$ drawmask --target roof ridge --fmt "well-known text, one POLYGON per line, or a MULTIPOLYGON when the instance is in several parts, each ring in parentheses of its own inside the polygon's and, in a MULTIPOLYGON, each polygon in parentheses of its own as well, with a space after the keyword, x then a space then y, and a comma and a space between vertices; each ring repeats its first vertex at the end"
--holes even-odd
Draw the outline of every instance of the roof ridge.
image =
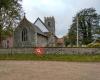
POLYGON ((44 22, 38 17, 34 23, 34 25, 37 21, 38 20, 42 21, 41 22, 45 27, 48 31, 49 31, 44 22))

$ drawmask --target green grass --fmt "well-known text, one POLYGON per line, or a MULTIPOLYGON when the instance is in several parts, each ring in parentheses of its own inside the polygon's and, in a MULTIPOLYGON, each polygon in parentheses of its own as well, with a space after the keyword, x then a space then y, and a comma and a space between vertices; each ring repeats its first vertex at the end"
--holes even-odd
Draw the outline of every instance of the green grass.
POLYGON ((46 54, 42 56, 37 56, 34 54, 0 54, 0 60, 27 60, 40 61, 40 60, 43 61, 68 61, 72 62, 70 61, 75 62, 99 62, 100 60, 100 55, 80 55, 76 54, 78 55, 73 55, 59 54, 46 54))

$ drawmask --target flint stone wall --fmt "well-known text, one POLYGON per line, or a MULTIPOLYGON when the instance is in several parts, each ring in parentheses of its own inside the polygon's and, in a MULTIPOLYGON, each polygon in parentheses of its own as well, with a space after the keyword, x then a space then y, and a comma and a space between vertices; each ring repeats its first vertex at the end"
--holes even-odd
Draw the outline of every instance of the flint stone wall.
MULTIPOLYGON (((54 48, 50 47, 44 47, 46 48, 41 48, 43 49, 45 54, 100 54, 100 48, 62 48, 52 47, 54 48)), ((36 52, 36 48, 12 48, 8 49, 0 49, 0 54, 34 54, 36 52)))

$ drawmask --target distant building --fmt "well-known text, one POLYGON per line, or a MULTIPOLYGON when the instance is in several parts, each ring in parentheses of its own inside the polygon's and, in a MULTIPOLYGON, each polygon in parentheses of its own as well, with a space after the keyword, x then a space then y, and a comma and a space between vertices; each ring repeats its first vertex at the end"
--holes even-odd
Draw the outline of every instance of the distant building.
POLYGON ((13 39, 12 32, 10 36, 9 34, 3 41, 2 39, 2 47, 5 48, 12 48, 13 46, 13 39))
POLYGON ((38 19, 33 23, 32 23, 26 19, 25 15, 24 17, 21 21, 16 29, 15 28, 14 35, 14 47, 55 47, 56 42, 56 38, 57 38, 55 34, 55 21, 54 17, 45 17, 44 19, 44 23, 40 18, 36 18, 38 19))
POLYGON ((56 42, 56 46, 59 47, 65 47, 64 40, 64 38, 58 38, 56 42))

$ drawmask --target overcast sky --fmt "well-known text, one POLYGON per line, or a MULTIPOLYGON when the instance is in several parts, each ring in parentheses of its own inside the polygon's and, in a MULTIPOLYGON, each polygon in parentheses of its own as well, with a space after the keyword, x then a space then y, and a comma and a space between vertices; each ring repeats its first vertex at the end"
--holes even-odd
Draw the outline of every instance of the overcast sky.
POLYGON ((44 17, 47 16, 45 17, 49 16, 53 16, 55 17, 56 25, 56 35, 59 37, 61 37, 67 34, 69 28, 72 22, 72 17, 74 17, 77 12, 82 9, 87 8, 93 7, 94 8, 98 11, 96 12, 100 14, 100 0, 23 0, 22 4, 23 6, 23 8, 26 14, 27 19, 33 23, 35 23, 33 22, 37 19, 36 18, 40 17, 44 22, 44 17))

